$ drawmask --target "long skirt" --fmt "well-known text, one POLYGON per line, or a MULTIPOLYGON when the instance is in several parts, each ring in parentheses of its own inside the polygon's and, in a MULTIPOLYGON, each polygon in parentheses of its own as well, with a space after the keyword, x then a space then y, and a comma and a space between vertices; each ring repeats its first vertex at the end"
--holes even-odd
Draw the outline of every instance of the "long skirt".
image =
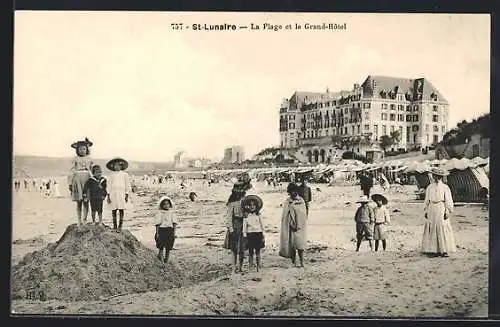
POLYGON ((441 253, 454 252, 456 251, 456 247, 454 235, 449 219, 445 220, 444 219, 445 208, 444 203, 430 203, 427 212, 427 218, 425 223, 422 241, 422 252, 427 253, 441 253))
POLYGON ((87 171, 76 171, 73 175, 71 180, 72 198, 73 201, 82 201, 83 199, 83 189, 85 184, 90 177, 90 173, 87 171))

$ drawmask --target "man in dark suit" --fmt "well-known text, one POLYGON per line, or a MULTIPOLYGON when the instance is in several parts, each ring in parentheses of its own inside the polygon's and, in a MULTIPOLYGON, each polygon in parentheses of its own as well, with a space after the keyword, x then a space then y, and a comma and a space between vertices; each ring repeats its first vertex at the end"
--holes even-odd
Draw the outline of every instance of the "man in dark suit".
POLYGON ((299 195, 304 199, 306 206, 306 213, 308 216, 309 208, 309 203, 311 202, 312 198, 312 194, 311 189, 310 187, 306 185, 306 178, 303 177, 300 179, 301 183, 298 187, 299 193, 299 195))

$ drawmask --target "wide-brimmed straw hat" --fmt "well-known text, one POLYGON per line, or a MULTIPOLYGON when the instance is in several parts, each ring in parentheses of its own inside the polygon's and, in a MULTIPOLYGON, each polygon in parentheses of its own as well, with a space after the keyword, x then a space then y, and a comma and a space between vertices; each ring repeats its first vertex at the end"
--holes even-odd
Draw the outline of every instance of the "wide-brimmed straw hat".
POLYGON ((370 198, 369 200, 368 196, 364 195, 365 196, 361 196, 359 200, 355 202, 358 203, 366 203, 370 202, 370 198))
POLYGON ((111 160, 106 164, 106 167, 110 170, 114 170, 114 164, 117 162, 121 164, 122 168, 122 170, 126 170, 128 167, 128 163, 125 159, 119 158, 115 158, 111 160))
POLYGON ((161 206, 164 201, 166 201, 170 202, 171 207, 173 207, 173 203, 170 197, 166 196, 162 196, 158 201, 158 208, 162 209, 161 208, 161 206))
POLYGON ((441 176, 448 176, 449 174, 450 173, 446 170, 442 168, 436 167, 432 167, 429 171, 431 174, 441 176))
POLYGON ((83 140, 77 141, 71 144, 71 147, 76 149, 80 146, 83 145, 89 147, 91 147, 93 144, 87 137, 83 140))
POLYGON ((253 201, 256 202, 257 210, 260 210, 263 206, 263 202, 261 198, 259 196, 255 195, 248 195, 243 198, 241 203, 244 208, 247 204, 248 204, 253 201))
POLYGON ((373 194, 371 197, 373 201, 377 202, 378 200, 382 200, 381 201, 383 204, 384 205, 388 204, 388 200, 387 199, 384 195, 380 194, 373 194))

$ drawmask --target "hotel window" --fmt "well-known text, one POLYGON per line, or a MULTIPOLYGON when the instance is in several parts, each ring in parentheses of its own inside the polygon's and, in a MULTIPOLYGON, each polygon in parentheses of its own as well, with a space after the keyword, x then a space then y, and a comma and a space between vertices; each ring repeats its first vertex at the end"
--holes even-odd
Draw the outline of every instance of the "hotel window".
POLYGON ((425 131, 428 132, 429 132, 429 126, 427 123, 425 126, 425 131))
POLYGON ((377 134, 378 134, 378 125, 374 125, 374 133, 377 134))
POLYGON ((348 129, 349 128, 345 127, 345 134, 348 134, 348 129))
POLYGON ((411 111, 411 106, 409 105, 406 106, 406 111, 411 111))
POLYGON ((434 125, 433 127, 433 131, 435 132, 439 132, 439 130, 438 126, 434 125))
POLYGON ((390 104, 390 110, 395 110, 396 108, 395 104, 390 104))
POLYGON ((438 110, 438 106, 437 105, 433 105, 433 111, 437 112, 438 110))
POLYGON ((351 127, 352 133, 353 136, 355 133, 355 127, 353 126, 351 127))
POLYGON ((428 144, 429 140, 429 134, 426 134, 426 141, 428 144))
POLYGON ((418 116, 419 115, 414 115, 413 117, 413 121, 416 122, 418 122, 419 121, 418 116))
POLYGON ((398 100, 400 101, 404 101, 405 99, 404 100, 404 95, 398 95, 398 100))
POLYGON ((395 121, 396 119, 394 118, 396 118, 395 114, 390 114, 390 121, 395 121))
POLYGON ((418 111, 419 107, 418 109, 418 105, 414 105, 413 108, 414 111, 418 111))
POLYGON ((386 135, 387 133, 387 127, 388 126, 384 125, 382 127, 382 135, 386 135))
POLYGON ((406 115, 406 122, 411 122, 412 120, 412 115, 406 115))
POLYGON ((387 120, 387 114, 386 113, 382 113, 381 116, 381 120, 387 120))
POLYGON ((410 137, 411 127, 409 126, 407 126, 407 133, 406 131, 407 138, 407 142, 410 142, 410 137))
POLYGON ((439 121, 438 117, 439 119, 438 115, 433 115, 432 118, 432 122, 438 122, 439 121))
POLYGON ((387 104, 386 103, 382 103, 381 105, 381 109, 387 109, 387 104))
POLYGON ((433 144, 437 144, 438 142, 438 135, 433 135, 433 144))
POLYGON ((417 141, 417 134, 414 134, 413 138, 413 142, 416 143, 417 141))
POLYGON ((363 108, 370 108, 370 103, 363 103, 363 108))
POLYGON ((444 125, 442 125, 442 133, 444 134, 446 129, 444 125))
POLYGON ((403 134, 403 127, 401 126, 399 126, 399 128, 400 138, 403 134))
POLYGON ((368 125, 364 125, 364 129, 365 131, 369 131, 370 127, 369 129, 370 126, 368 125))
POLYGON ((371 119, 370 118, 370 114, 369 111, 365 111, 364 115, 364 119, 367 120, 371 119))
POLYGON ((414 132, 418 132, 419 130, 419 126, 417 125, 413 125, 412 128, 413 133, 414 132))
POLYGON ((345 108, 344 110, 344 114, 348 114, 348 108, 345 108))
POLYGON ((398 110, 403 111, 404 111, 404 105, 398 105, 398 110))
POLYGON ((329 107, 330 106, 330 102, 326 102, 326 105, 324 106, 329 107))

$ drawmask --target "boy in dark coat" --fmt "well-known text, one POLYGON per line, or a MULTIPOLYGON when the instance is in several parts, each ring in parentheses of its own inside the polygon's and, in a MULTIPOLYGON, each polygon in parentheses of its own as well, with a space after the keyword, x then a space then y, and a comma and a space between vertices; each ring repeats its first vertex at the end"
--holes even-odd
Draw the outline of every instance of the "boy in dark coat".
POLYGON ((107 184, 106 179, 102 175, 102 170, 100 166, 96 165, 92 167, 92 175, 85 184, 83 192, 84 196, 84 201, 90 201, 91 210, 91 214, 93 222, 95 223, 95 216, 97 211, 99 219, 98 224, 102 225, 103 202, 107 195, 107 190, 106 192, 107 184))

